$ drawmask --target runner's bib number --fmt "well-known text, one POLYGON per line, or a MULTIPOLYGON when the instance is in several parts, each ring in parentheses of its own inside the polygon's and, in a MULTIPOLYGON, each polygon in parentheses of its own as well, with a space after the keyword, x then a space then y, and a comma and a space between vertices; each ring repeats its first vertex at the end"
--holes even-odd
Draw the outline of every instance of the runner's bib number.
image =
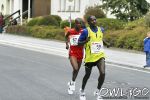
POLYGON ((103 51, 103 43, 101 42, 92 42, 91 45, 91 53, 98 53, 102 51, 103 51))
POLYGON ((70 44, 71 46, 75 46, 78 45, 78 40, 80 35, 71 35, 70 38, 70 44))

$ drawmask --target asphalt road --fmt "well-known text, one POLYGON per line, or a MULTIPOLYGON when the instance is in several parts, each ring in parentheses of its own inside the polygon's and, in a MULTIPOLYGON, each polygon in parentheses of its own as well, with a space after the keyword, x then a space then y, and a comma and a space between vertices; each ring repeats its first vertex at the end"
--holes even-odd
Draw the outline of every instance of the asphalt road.
MULTIPOLYGON (((0 100, 79 100, 79 95, 78 90, 79 90, 81 86, 81 82, 84 74, 84 67, 83 65, 79 73, 76 83, 76 89, 75 94, 71 95, 67 95, 67 83, 71 78, 71 73, 72 69, 71 67, 68 59, 64 57, 37 52, 13 47, 10 46, 0 45, 0 100)), ((122 68, 121 66, 117 67, 114 65, 107 64, 106 73, 106 78, 105 82, 103 86, 103 91, 100 92, 103 96, 105 93, 107 98, 113 91, 119 91, 119 92, 116 96, 115 100, 119 98, 122 92, 125 96, 129 96, 125 99, 127 100, 134 99, 133 96, 139 96, 139 98, 135 98, 138 99, 142 96, 144 98, 140 99, 141 100, 148 100, 150 99, 150 95, 146 93, 150 90, 150 73, 122 68), (143 95, 140 95, 140 93, 143 93, 143 95), (143 96, 144 94, 147 96, 143 96)), ((96 97, 93 96, 93 92, 96 88, 98 76, 98 72, 96 67, 94 67, 90 78, 88 81, 85 92, 87 96, 87 100, 96 100, 96 97)))

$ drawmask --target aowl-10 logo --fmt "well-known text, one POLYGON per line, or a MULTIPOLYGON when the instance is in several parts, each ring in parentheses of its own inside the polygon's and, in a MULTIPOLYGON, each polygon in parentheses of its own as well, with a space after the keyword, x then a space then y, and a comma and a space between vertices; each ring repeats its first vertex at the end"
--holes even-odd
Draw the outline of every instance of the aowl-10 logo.
POLYGON ((150 93, 148 88, 144 87, 145 88, 134 87, 126 89, 120 88, 121 87, 117 88, 102 88, 99 93, 99 95, 105 99, 139 99, 143 100, 144 99, 148 99, 149 100, 150 96, 150 93))

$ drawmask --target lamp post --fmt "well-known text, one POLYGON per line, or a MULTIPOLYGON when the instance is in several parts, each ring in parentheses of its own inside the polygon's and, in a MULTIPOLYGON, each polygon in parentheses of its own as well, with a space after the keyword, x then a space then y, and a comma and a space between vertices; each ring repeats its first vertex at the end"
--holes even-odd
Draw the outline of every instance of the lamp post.
POLYGON ((28 0, 28 22, 29 22, 31 15, 31 10, 30 6, 31 4, 31 0, 28 0))
POLYGON ((70 14, 69 19, 70 27, 71 29, 71 6, 69 6, 69 10, 70 14))
POLYGON ((22 26, 22 16, 23 18, 22 13, 23 1, 24 0, 20 0, 20 16, 21 14, 20 19, 20 23, 22 26))

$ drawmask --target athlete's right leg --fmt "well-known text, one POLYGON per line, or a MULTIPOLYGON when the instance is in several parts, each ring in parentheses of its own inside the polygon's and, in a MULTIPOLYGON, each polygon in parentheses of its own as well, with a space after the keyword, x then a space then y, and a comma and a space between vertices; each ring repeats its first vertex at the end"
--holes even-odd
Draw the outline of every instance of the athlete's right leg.
POLYGON ((80 63, 78 63, 77 58, 74 56, 70 56, 70 62, 72 66, 73 70, 72 75, 72 81, 75 81, 79 71, 81 65, 79 66, 80 63))
POLYGON ((92 66, 85 66, 85 76, 83 77, 82 86, 82 90, 84 90, 87 82, 91 74, 92 68, 92 66))
POLYGON ((85 66, 85 75, 82 81, 82 88, 80 90, 80 100, 86 100, 85 94, 84 90, 87 82, 91 74, 92 68, 92 66, 85 66))
POLYGON ((73 91, 75 91, 75 81, 78 74, 79 68, 81 67, 78 66, 78 62, 76 57, 74 56, 70 56, 70 62, 72 66, 73 70, 72 75, 72 79, 68 84, 69 88, 68 89, 68 94, 73 94, 73 91))

